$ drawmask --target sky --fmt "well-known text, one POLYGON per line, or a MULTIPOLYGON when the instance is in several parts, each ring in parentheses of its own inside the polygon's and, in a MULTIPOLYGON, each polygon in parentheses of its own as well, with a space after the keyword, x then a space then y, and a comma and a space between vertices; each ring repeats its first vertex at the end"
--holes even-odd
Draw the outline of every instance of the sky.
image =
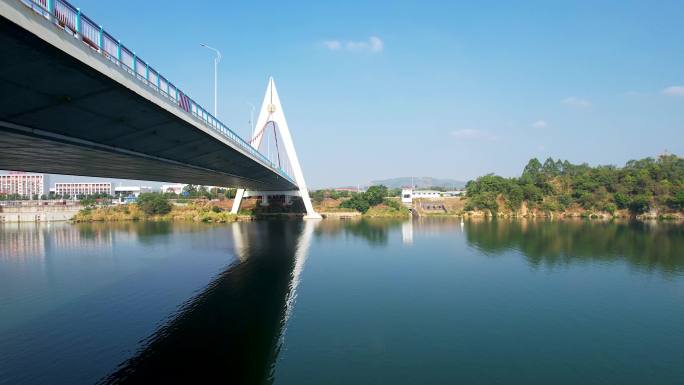
POLYGON ((213 54, 199 43, 217 47, 224 55, 219 67, 219 118, 240 135, 248 136, 251 105, 260 106, 268 77, 274 76, 307 182, 312 187, 364 184, 373 179, 413 175, 467 180, 490 172, 516 177, 530 158, 563 158, 575 163, 623 165, 626 161, 669 152, 684 156, 684 1, 491 2, 399 1, 378 2, 330 1, 301 2, 201 1, 186 2, 72 0, 74 4, 207 109, 213 109, 213 54))

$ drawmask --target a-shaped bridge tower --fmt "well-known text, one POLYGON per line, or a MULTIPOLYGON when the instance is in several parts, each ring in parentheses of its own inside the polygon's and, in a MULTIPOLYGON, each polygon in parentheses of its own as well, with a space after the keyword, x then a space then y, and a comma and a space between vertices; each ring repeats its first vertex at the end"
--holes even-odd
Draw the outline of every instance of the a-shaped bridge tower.
POLYGON ((299 160, 294 145, 278 94, 273 77, 269 79, 268 85, 257 120, 254 133, 250 142, 255 149, 259 149, 270 128, 277 131, 284 147, 284 151, 290 166, 291 171, 298 189, 293 191, 261 191, 242 189, 237 191, 231 212, 237 215, 242 199, 246 197, 262 196, 262 204, 268 204, 268 196, 283 195, 288 199, 292 196, 300 196, 303 202, 306 210, 305 219, 320 219, 321 217, 313 208, 299 160))

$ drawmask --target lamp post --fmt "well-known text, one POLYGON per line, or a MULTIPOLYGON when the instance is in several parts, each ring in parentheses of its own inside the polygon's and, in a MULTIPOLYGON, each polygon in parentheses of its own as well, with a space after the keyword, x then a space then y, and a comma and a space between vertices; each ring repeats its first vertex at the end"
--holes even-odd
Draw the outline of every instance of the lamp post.
POLYGON ((218 64, 221 60, 222 56, 219 50, 216 49, 205 44, 201 43, 200 45, 215 52, 216 56, 214 60, 214 117, 218 119, 217 104, 217 74, 218 64))
POLYGON ((250 128, 251 132, 250 136, 250 140, 254 139, 255 129, 255 123, 253 119, 255 110, 255 106, 251 103, 250 102, 246 102, 251 108, 249 124, 250 124, 250 128))

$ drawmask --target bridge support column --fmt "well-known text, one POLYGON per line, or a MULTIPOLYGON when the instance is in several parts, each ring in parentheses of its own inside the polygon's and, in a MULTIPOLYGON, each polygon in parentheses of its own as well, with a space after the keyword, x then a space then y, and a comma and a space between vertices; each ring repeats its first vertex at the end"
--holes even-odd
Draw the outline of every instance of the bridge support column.
MULTIPOLYGON (((271 195, 285 195, 286 197, 292 195, 301 196, 306 210, 305 219, 321 219, 321 216, 313 208, 304 177, 282 107, 275 85, 273 78, 270 78, 266 92, 256 124, 256 129, 251 144, 254 148, 258 149, 264 135, 262 135, 264 127, 269 124, 274 124, 278 130, 282 139, 285 150, 294 174, 294 178, 299 190, 290 192, 280 193, 270 192, 271 195)), ((257 192, 247 191, 238 189, 231 213, 238 213, 241 200, 245 197, 258 195, 257 192)))
POLYGON ((233 206, 232 204, 231 214, 238 214, 242 198, 243 198, 245 193, 245 189, 237 189, 235 198, 234 199, 233 206))

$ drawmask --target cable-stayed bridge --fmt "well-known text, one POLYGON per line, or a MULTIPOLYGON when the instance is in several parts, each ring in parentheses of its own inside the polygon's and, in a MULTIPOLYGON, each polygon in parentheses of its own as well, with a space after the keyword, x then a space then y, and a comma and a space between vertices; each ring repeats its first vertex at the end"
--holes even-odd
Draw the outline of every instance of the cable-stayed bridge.
POLYGON ((270 79, 253 138, 244 140, 180 89, 160 72, 71 4, 63 0, 0 0, 0 110, 0 169, 200 184, 241 188, 237 205, 243 196, 267 195, 293 195, 302 197, 310 217, 317 217, 311 205, 301 169, 275 88, 275 83, 270 79))

